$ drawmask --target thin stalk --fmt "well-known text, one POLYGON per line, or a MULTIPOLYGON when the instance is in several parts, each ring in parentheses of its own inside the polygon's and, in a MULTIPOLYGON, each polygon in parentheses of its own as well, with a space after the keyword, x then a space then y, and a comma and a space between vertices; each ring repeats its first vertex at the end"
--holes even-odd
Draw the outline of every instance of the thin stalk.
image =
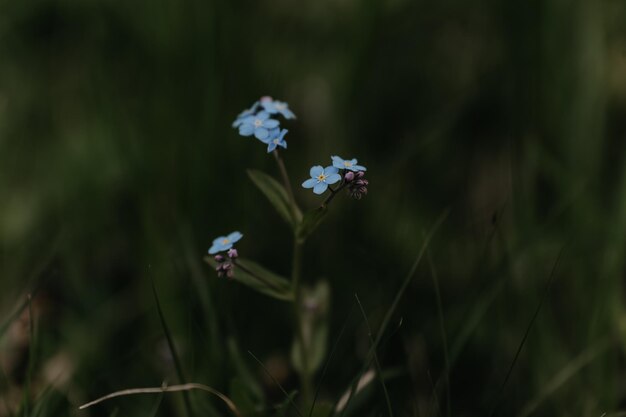
POLYGON ((303 417, 303 416, 300 410, 294 402, 292 398, 283 387, 269 371, 265 365, 250 351, 248 352, 257 362, 264 370, 266 373, 278 387, 295 410, 299 417, 303 417))
MULTIPOLYGON (((393 413, 390 399, 384 380, 382 373, 382 369, 379 362, 375 347, 372 352, 373 352, 373 357, 377 372, 384 394, 388 412, 389 417, 393 417, 393 413)), ((364 309, 357 294, 355 292, 355 297, 367 328, 370 345, 374 348, 374 340, 372 334, 372 329, 364 309)))
POLYGON ((283 161, 277 149, 272 152, 276 160, 285 188, 287 191, 290 202, 291 207, 295 218, 295 206, 296 208, 295 200, 293 192, 287 171, 283 161))
POLYGON ((450 365, 449 352, 446 333, 442 299, 440 290, 438 277, 431 254, 429 249, 427 249, 427 257, 432 276, 436 299, 440 334, 441 334, 444 357, 444 378, 446 389, 446 404, 447 416, 451 417, 450 369, 450 365))
POLYGON ((195 383, 187 383, 185 384, 168 386, 164 385, 160 387, 138 388, 128 389, 117 391, 80 406, 78 410, 82 410, 112 398, 130 395, 145 394, 161 394, 167 392, 186 392, 192 390, 199 390, 204 391, 216 396, 222 400, 234 416, 241 417, 241 414, 235 404, 227 396, 216 390, 206 385, 195 383))
POLYGON ((296 335, 300 349, 301 362, 302 368, 300 376, 302 387, 303 400, 304 404, 308 406, 312 399, 312 385, 307 345, 303 327, 302 307, 302 298, 300 289, 302 254, 303 243, 297 239, 294 240, 292 272, 292 286, 294 293, 294 316, 296 320, 296 335))
MULTIPOLYGON (((186 385, 186 380, 184 376, 181 363, 170 332, 163 313, 155 286, 154 280, 152 280, 152 290, 163 331, 166 338, 171 355, 174 363, 175 369, 181 384, 186 385)), ((187 390, 181 390, 182 392, 187 417, 192 417, 193 414, 189 397, 187 390)))
POLYGON ((346 187, 347 183, 342 181, 342 182, 339 187, 335 190, 331 187, 329 185, 328 189, 332 192, 328 196, 324 201, 321 206, 324 207, 328 205, 340 191, 346 187))

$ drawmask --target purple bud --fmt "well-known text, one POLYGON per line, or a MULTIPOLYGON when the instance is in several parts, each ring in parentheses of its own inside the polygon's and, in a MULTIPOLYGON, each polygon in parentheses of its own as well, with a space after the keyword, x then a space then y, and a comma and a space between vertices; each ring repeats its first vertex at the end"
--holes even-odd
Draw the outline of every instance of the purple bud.
POLYGON ((234 259, 238 257, 238 251, 234 248, 232 248, 228 250, 227 254, 230 259, 234 259))
POLYGON ((220 263, 224 261, 225 259, 222 255, 218 254, 217 256, 216 254, 214 258, 216 262, 220 263))
POLYGON ((354 180, 355 176, 354 172, 350 171, 348 171, 344 176, 344 178, 346 182, 350 182, 354 180))
POLYGON ((353 198, 360 200, 363 196, 367 195, 367 187, 370 183, 364 177, 364 172, 360 171, 355 173, 354 180, 348 183, 347 189, 347 193, 353 198))

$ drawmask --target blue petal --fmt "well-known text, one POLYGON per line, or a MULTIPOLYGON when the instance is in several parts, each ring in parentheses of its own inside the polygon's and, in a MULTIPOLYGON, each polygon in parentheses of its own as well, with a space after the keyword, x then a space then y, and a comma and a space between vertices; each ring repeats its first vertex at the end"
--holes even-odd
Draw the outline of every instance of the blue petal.
POLYGON ((219 252, 220 251, 220 247, 219 246, 214 244, 209 250, 208 253, 212 255, 213 255, 219 252))
POLYGON ((263 128, 257 128, 254 132, 255 137, 262 141, 266 139, 269 135, 269 131, 267 129, 263 128))
POLYGON ((212 243, 213 243, 214 246, 219 245, 220 245, 223 240, 227 238, 226 236, 219 236, 218 238, 214 239, 212 243))
POLYGON ((312 178, 310 178, 303 182, 302 185, 303 188, 313 188, 318 182, 316 179, 312 178))
POLYGON ((331 156, 331 160, 333 161, 333 165, 335 165, 335 163, 340 163, 343 167, 343 163, 344 161, 341 157, 337 156, 331 156))
POLYGON ((240 240, 243 236, 243 234, 238 231, 235 231, 231 233, 226 237, 230 240, 230 242, 234 243, 240 240))
POLYGON ((318 182, 314 187, 313 191, 314 193, 319 195, 324 193, 327 190, 328 186, 329 185, 324 182, 318 182))
POLYGON ((310 170, 310 176, 313 178, 317 177, 323 173, 324 172, 324 168, 322 166, 316 165, 318 166, 313 166, 310 170))
POLYGON ((338 173, 338 168, 333 166, 327 166, 324 170, 324 174, 327 176, 338 173))
POLYGON ((285 138, 284 137, 288 132, 288 130, 286 129, 282 129, 282 131, 280 133, 280 138, 281 140, 285 138))
POLYGON ((367 168, 363 166, 359 165, 353 165, 350 169, 353 171, 367 171, 367 168))
POLYGON ((273 129, 279 126, 279 121, 272 119, 268 119, 263 122, 263 126, 269 129, 273 129))
POLYGON ((287 119, 295 119, 296 117, 295 115, 290 109, 286 108, 279 112, 287 119))
POLYGON ((276 149, 277 145, 277 144, 272 141, 269 141, 268 144, 267 153, 270 153, 276 149))
POLYGON ((334 184, 339 181, 341 180, 341 176, 339 174, 335 173, 333 174, 328 175, 325 181, 328 184, 334 184))
POLYGON ((256 116, 256 118, 261 120, 264 121, 270 117, 269 113, 262 111, 263 112, 259 112, 256 116))
POLYGON ((239 128, 239 134, 243 136, 251 136, 254 132, 254 127, 250 124, 242 124, 239 128))

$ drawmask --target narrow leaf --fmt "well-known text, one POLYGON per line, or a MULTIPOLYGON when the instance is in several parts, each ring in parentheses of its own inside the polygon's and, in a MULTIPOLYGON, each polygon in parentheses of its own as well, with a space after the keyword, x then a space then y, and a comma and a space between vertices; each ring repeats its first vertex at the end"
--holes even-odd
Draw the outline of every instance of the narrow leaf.
POLYGON ((295 203, 292 204, 284 187, 276 180, 263 172, 256 170, 248 170, 248 175, 252 181, 266 197, 285 221, 295 230, 302 219, 302 213, 295 203))
MULTIPOLYGON (((235 262, 233 279, 249 287, 254 290, 269 296, 273 298, 285 301, 292 301, 294 297, 290 282, 285 278, 270 271, 255 262, 246 259, 238 258, 235 262)), ((211 257, 204 258, 207 263, 215 269, 218 263, 211 257)))

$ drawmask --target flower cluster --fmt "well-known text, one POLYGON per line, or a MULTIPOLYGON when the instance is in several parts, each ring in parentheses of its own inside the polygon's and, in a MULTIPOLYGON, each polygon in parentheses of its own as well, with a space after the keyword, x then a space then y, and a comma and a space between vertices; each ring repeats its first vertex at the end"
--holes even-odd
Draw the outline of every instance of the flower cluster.
POLYGON ((285 136, 288 130, 280 128, 280 122, 272 117, 276 115, 280 115, 286 119, 295 119, 295 115, 289 108, 287 103, 270 98, 272 97, 265 96, 255 103, 249 108, 240 113, 232 124, 233 128, 237 128, 241 136, 253 136, 267 145, 267 153, 275 151, 277 147, 287 148, 287 143, 285 140, 285 136))
POLYGON ((324 193, 329 187, 329 186, 341 181, 339 185, 336 189, 330 188, 333 195, 343 188, 347 188, 348 194, 355 199, 361 199, 367 192, 368 181, 364 178, 366 167, 358 164, 358 159, 344 159, 338 156, 331 156, 332 166, 323 167, 319 165, 313 166, 310 170, 310 178, 306 180, 302 183, 302 187, 308 189, 313 188, 313 192, 319 195, 324 193))
POLYGON ((214 258, 217 263, 216 271, 219 278, 225 276, 232 278, 234 274, 234 261, 238 256, 238 251, 232 246, 244 236, 239 231, 235 231, 226 236, 221 236, 215 239, 208 253, 215 256, 214 258), (227 250, 227 257, 223 256, 220 252, 223 252, 227 250))

